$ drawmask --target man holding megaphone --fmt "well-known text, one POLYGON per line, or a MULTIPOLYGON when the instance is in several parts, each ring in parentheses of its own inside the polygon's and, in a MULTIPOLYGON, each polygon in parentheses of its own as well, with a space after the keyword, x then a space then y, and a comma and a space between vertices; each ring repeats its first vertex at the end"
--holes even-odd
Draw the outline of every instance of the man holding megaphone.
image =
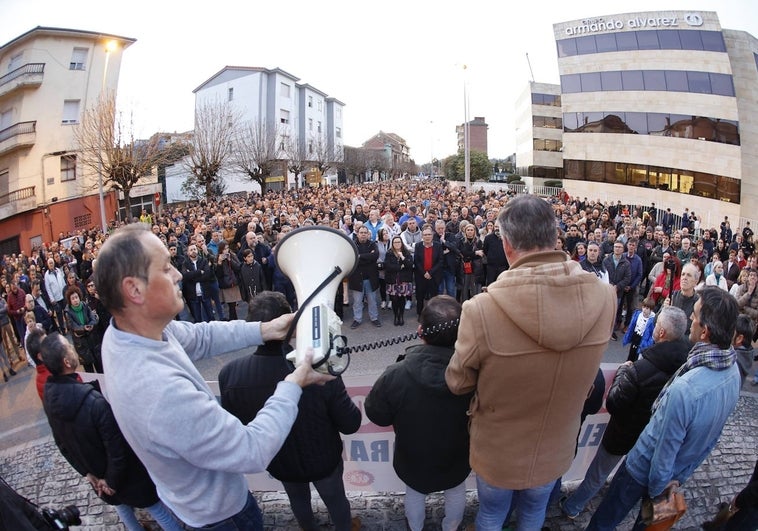
POLYGON ((101 248, 95 271, 95 280, 100 299, 114 317, 105 335, 102 347, 105 375, 105 392, 122 432, 153 478, 160 498, 189 529, 208 527, 220 529, 262 529, 262 515, 248 487, 244 474, 263 471, 284 442, 297 415, 299 398, 305 385, 324 383, 334 378, 311 369, 312 352, 307 352, 298 368, 279 383, 274 394, 252 422, 245 425, 222 408, 191 360, 284 338, 293 318, 290 313, 266 323, 247 323, 243 321, 190 323, 173 320, 184 304, 179 286, 181 275, 171 264, 169 252, 158 238, 143 224, 131 224, 116 231, 101 248))

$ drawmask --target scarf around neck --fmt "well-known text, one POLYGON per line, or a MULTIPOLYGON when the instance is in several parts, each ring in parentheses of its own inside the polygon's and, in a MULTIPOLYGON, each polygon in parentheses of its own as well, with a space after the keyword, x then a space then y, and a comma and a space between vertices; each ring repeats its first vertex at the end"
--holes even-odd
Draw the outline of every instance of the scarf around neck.
POLYGON ((652 406, 651 411, 654 413, 663 399, 672 383, 679 377, 692 369, 703 366, 718 371, 730 368, 734 363, 736 359, 736 351, 730 346, 726 349, 720 349, 717 345, 704 342, 699 342, 694 345, 689 354, 687 360, 668 381, 662 389, 652 406))

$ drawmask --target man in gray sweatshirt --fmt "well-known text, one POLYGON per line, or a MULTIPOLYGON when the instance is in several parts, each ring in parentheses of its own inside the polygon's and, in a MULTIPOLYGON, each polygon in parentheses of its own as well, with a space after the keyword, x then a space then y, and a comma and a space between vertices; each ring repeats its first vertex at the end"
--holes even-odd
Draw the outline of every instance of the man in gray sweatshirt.
POLYGON ((159 239, 142 224, 133 224, 116 231, 102 247, 95 266, 95 280, 100 299, 114 318, 104 337, 102 348, 105 377, 105 393, 124 436, 149 471, 161 499, 189 529, 208 527, 215 529, 262 529, 262 515, 249 490, 244 474, 264 471, 283 444, 297 415, 302 387, 333 378, 313 371, 307 354, 305 363, 279 383, 274 394, 252 422, 245 425, 222 408, 191 360, 284 338, 293 317, 291 313, 266 323, 226 322, 190 323, 173 320, 184 304, 179 286, 181 275, 171 264, 169 252, 159 239))

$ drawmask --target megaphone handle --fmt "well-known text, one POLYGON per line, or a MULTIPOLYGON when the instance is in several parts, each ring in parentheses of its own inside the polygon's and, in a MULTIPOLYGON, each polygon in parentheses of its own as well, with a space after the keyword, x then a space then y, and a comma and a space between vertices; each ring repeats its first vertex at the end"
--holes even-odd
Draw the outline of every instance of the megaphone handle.
POLYGON ((335 278, 343 271, 339 266, 335 266, 334 270, 327 277, 322 283, 318 285, 312 293, 300 305, 291 323, 290 327, 284 340, 285 345, 289 343, 296 329, 297 324, 305 308, 315 297, 319 292, 323 289, 335 278))

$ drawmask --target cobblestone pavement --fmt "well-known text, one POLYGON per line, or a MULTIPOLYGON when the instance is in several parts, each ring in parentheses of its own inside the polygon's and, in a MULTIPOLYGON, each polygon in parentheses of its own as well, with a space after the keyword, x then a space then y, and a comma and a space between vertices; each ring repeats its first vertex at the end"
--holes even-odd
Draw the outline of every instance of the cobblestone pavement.
MULTIPOLYGON (((100 501, 94 494, 87 481, 79 476, 63 458, 49 436, 41 439, 0 451, 0 475, 21 494, 40 506, 59 507, 72 504, 77 506, 82 514, 83 526, 75 528, 88 531, 122 529, 114 510, 100 501)), ((730 500, 747 482, 754 467, 758 445, 758 399, 754 394, 743 393, 736 410, 730 418, 718 444, 711 455, 683 487, 689 508, 687 514, 674 529, 699 530, 702 522, 714 515, 719 502, 730 500)), ((405 530, 402 495, 397 493, 353 493, 349 495, 354 515, 360 517, 363 530, 405 530)), ((286 496, 283 492, 257 492, 256 496, 264 512, 264 522, 267 529, 298 529, 290 511, 286 496)), ((550 506, 545 526, 552 530, 571 531, 584 528, 601 498, 597 496, 588 509, 574 521, 562 517, 555 506, 550 506)), ((429 497, 426 530, 439 529, 443 511, 441 495, 429 497)), ((475 491, 469 491, 464 525, 473 522, 477 506, 475 491)), ((321 501, 313 501, 317 504, 319 520, 327 527, 328 517, 321 501)), ((618 529, 630 529, 634 515, 630 515, 618 529)))

